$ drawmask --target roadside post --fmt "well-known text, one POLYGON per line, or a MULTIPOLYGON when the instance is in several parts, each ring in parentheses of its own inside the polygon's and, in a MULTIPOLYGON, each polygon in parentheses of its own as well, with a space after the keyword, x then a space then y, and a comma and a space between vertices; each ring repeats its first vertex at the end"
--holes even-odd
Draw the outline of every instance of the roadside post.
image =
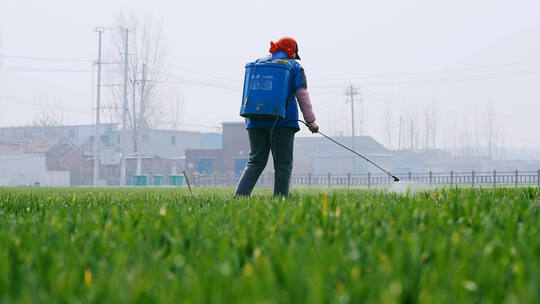
POLYGON ((331 177, 331 173, 329 171, 328 174, 328 187, 330 190, 331 186, 331 180, 330 182, 331 177))
POLYGON ((188 188, 190 192, 191 196, 193 196, 192 189, 191 191, 191 186, 187 175, 185 169, 183 172, 186 182, 188 186, 188 188))

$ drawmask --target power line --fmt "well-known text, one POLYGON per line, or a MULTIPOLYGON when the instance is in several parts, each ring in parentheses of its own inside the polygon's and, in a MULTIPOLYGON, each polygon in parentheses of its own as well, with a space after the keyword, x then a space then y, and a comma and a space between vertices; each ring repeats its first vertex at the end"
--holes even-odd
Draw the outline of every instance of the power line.
POLYGON ((236 82, 237 80, 232 79, 204 72, 201 72, 188 69, 170 65, 167 66, 177 70, 184 71, 189 73, 201 75, 218 79, 232 82, 236 82))
POLYGON ((238 85, 238 86, 242 85, 240 81, 236 80, 230 80, 228 79, 224 81, 210 80, 196 80, 183 77, 172 74, 165 74, 167 77, 178 80, 183 81, 193 82, 210 84, 217 85, 223 85, 234 86, 238 85))
POLYGON ((6 70, 22 72, 66 72, 81 73, 85 73, 92 72, 92 70, 90 69, 67 69, 45 68, 33 67, 23 66, 0 66, 0 71, 2 70, 6 70))
POLYGON ((21 104, 33 105, 36 106, 48 108, 55 109, 68 112, 79 113, 87 115, 92 115, 85 110, 79 109, 60 106, 48 105, 41 104, 36 102, 26 101, 18 98, 4 97, 0 96, 0 100, 2 100, 10 102, 15 102, 21 104))
POLYGON ((47 61, 68 62, 83 62, 88 63, 93 62, 92 60, 80 59, 57 58, 40 57, 36 57, 16 56, 8 55, 4 54, 0 54, 0 57, 18 59, 24 60, 43 61, 47 61))
MULTIPOLYGON (((478 111, 479 109, 465 105, 459 105, 453 104, 454 107, 448 106, 451 104, 436 104, 436 107, 448 112, 449 111, 458 114, 468 113, 472 111, 478 111)), ((537 119, 540 112, 536 112, 536 109, 522 109, 527 113, 521 114, 503 113, 494 113, 495 116, 500 117, 510 118, 531 119, 537 119)), ((417 106, 425 110, 429 105, 425 104, 425 101, 422 101, 417 98, 412 99, 405 96, 401 96, 408 98, 404 103, 417 106)), ((369 91, 362 90, 363 93, 382 100, 382 99, 394 99, 381 93, 376 93, 369 91)))
POLYGON ((162 83, 175 84, 179 84, 191 86, 203 86, 210 87, 219 88, 227 90, 237 91, 237 87, 235 86, 229 85, 229 86, 206 82, 201 81, 197 81, 186 79, 178 78, 174 77, 179 80, 176 81, 166 80, 146 80, 149 82, 162 83))
MULTIPOLYGON (((540 68, 531 69, 511 72, 502 72, 492 73, 476 74, 452 76, 440 78, 434 78, 412 79, 377 81, 361 82, 362 86, 372 87, 392 87, 411 86, 432 85, 457 82, 470 81, 476 81, 494 79, 501 79, 519 76, 526 76, 538 74, 540 73, 540 68)), ((335 85, 337 86, 311 86, 311 90, 331 90, 342 89, 342 86, 335 85)))
POLYGON ((490 79, 507 78, 517 76, 523 76, 532 75, 540 73, 540 69, 530 69, 526 70, 511 72, 503 72, 482 74, 470 75, 466 75, 455 77, 449 77, 433 79, 426 79, 404 80, 389 81, 369 82, 362 82, 362 85, 373 87, 403 86, 425 85, 467 81, 486 80, 490 79))
POLYGON ((340 97, 339 101, 341 101, 342 92, 338 94, 334 94, 331 96, 327 98, 317 101, 316 102, 317 108, 322 109, 320 108, 324 108, 330 105, 334 105, 334 101, 335 103, 340 97))
POLYGON ((444 69, 428 71, 411 72, 407 73, 387 74, 371 75, 343 78, 339 78, 319 79, 318 81, 346 80, 350 80, 351 79, 356 80, 374 78, 382 78, 399 77, 420 75, 429 74, 438 74, 443 73, 463 71, 485 69, 489 69, 508 66, 513 66, 517 65, 530 64, 540 63, 540 59, 536 60, 505 63, 488 65, 483 65, 466 67, 451 69, 444 69))

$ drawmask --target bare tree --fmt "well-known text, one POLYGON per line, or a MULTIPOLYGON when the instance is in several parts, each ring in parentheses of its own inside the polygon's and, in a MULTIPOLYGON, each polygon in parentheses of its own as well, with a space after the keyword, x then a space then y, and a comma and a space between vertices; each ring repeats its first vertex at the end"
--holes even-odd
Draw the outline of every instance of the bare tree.
POLYGON ((39 107, 36 111, 36 113, 31 123, 32 126, 47 127, 52 127, 59 126, 63 124, 64 112, 61 105, 60 105, 55 101, 53 105, 49 106, 47 100, 48 98, 45 96, 41 96, 39 99, 39 103, 45 105, 39 107))
POLYGON ((41 110, 37 112, 37 113, 32 121, 32 126, 41 127, 53 127, 61 125, 61 119, 60 119, 54 114, 52 112, 45 109, 41 109, 41 110))
POLYGON ((385 105, 386 109, 384 112, 384 116, 385 134, 385 139, 388 149, 392 149, 392 134, 393 130, 392 121, 392 115, 391 110, 392 108, 389 100, 387 100, 385 105))
MULTIPOLYGON (((127 96, 128 102, 127 119, 126 124, 132 135, 134 153, 138 151, 139 147, 137 140, 145 128, 156 126, 160 121, 163 115, 162 102, 162 90, 165 68, 167 49, 163 35, 163 27, 160 23, 156 23, 148 14, 142 15, 132 12, 128 17, 123 14, 118 17, 112 36, 112 41, 109 55, 113 62, 121 64, 124 60, 125 36, 125 29, 129 29, 128 72, 128 91, 127 96), (143 80, 143 66, 145 66, 145 74, 143 80)), ((123 91, 124 71, 120 65, 108 74, 109 81, 114 85, 110 86, 114 105, 118 110, 123 108, 123 91)), ((122 111, 117 111, 116 120, 121 121, 122 111)))
POLYGON ((169 89, 164 93, 163 97, 171 103, 167 106, 170 107, 162 117, 164 118, 153 126, 159 127, 163 127, 168 128, 175 130, 179 130, 183 111, 184 99, 182 95, 179 91, 178 86, 169 86, 169 89))
POLYGON ((485 142, 487 151, 487 155, 489 160, 489 166, 491 170, 493 166, 493 159, 497 157, 497 148, 500 143, 500 137, 499 130, 495 121, 495 113, 492 100, 490 99, 487 103, 485 107, 484 114, 485 112, 484 121, 484 128, 485 142))
POLYGON ((177 97, 173 100, 175 101, 174 110, 172 113, 173 117, 172 124, 172 129, 177 130, 179 126, 179 124, 181 117, 181 110, 183 103, 183 98, 179 96, 175 96, 177 97))
POLYGON ((410 146, 410 140, 409 138, 411 133, 410 130, 410 122, 408 122, 409 119, 406 110, 402 108, 400 113, 399 116, 398 137, 398 149, 401 150, 406 150, 408 146, 409 148, 410 146))
POLYGON ((430 113, 429 114, 429 120, 430 124, 429 125, 430 129, 429 133, 431 138, 430 142, 433 149, 437 148, 438 135, 438 131, 439 121, 437 109, 435 101, 433 100, 430 113))
POLYGON ((415 114, 410 114, 410 117, 408 123, 409 124, 408 129, 408 133, 410 145, 410 149, 413 151, 418 149, 420 141, 420 135, 419 128, 418 119, 416 119, 417 115, 415 114))
POLYGON ((33 132, 32 136, 36 138, 47 138, 61 136, 56 129, 56 127, 62 125, 63 117, 62 119, 62 114, 58 115, 58 113, 54 112, 47 108, 43 107, 37 111, 30 125, 33 127, 37 127, 33 132))
POLYGON ((467 156, 472 154, 471 148, 471 144, 472 140, 471 134, 469 131, 469 121, 468 116, 464 115, 461 121, 456 123, 459 124, 459 127, 456 127, 457 133, 456 143, 459 150, 459 154, 463 156, 467 156))
POLYGON ((432 104, 430 109, 426 108, 424 112, 424 128, 423 132, 424 142, 424 146, 425 150, 433 149, 437 148, 438 132, 438 127, 439 123, 438 118, 436 104, 433 98, 432 104))

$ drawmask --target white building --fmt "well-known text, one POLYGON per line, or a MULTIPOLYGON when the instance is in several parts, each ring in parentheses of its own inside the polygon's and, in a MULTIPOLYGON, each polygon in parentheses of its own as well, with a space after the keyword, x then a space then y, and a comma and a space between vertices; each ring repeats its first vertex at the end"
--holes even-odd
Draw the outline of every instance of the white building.
POLYGON ((90 177, 90 168, 89 163, 84 157, 81 151, 68 140, 64 138, 57 138, 55 139, 33 139, 9 141, 0 141, 0 186, 67 186, 81 184, 90 177))

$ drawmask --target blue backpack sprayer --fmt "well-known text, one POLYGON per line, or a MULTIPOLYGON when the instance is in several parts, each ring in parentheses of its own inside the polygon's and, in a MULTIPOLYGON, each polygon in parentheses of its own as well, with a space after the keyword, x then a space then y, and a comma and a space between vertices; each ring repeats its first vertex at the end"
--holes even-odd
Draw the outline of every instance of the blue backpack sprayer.
MULTIPOLYGON (((273 130, 278 121, 285 118, 287 104, 290 100, 292 96, 291 87, 292 67, 288 61, 279 59, 274 61, 266 60, 253 62, 246 64, 242 102, 240 110, 240 116, 248 118, 274 119, 274 123, 270 135, 271 138, 273 130)), ((318 133, 326 138, 359 156, 387 174, 393 178, 396 183, 399 179, 367 158, 346 146, 340 143, 319 131, 318 133)), ((301 120, 295 120, 304 124, 309 128, 308 124, 301 120)))
POLYGON ((276 60, 272 61, 259 61, 246 64, 242 102, 240 112, 240 116, 247 118, 280 119, 284 119, 287 104, 291 97, 290 93, 292 68, 288 61, 284 60, 276 60))

